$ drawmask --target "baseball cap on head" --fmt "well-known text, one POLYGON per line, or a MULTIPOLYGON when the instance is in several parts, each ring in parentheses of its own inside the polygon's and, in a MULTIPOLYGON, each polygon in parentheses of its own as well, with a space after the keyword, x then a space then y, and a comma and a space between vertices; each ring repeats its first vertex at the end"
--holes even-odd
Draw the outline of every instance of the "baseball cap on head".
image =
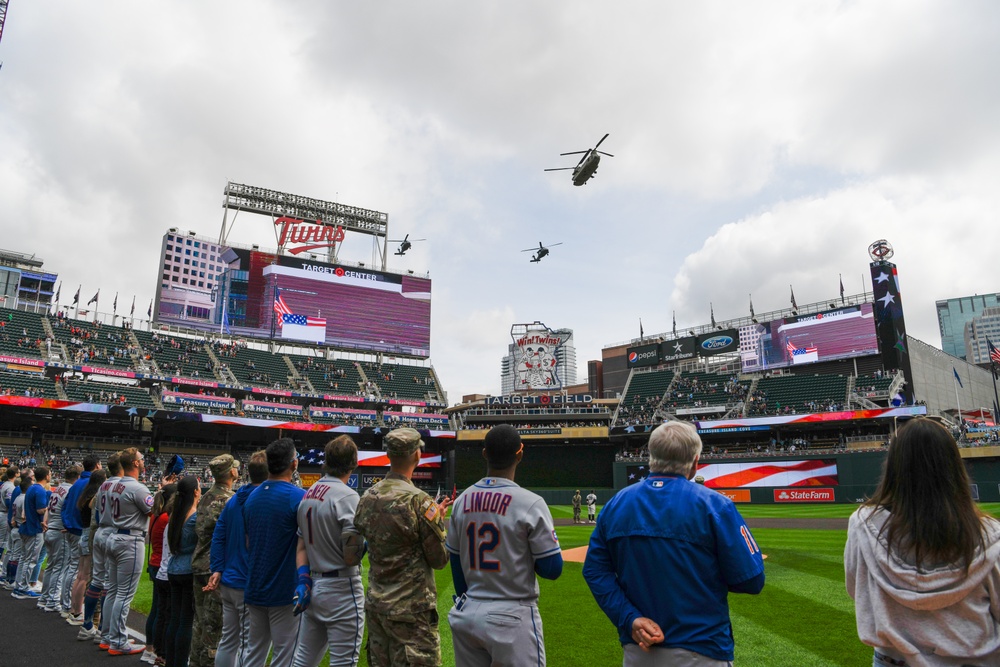
POLYGON ((424 446, 423 442, 418 431, 412 428, 399 428, 391 431, 384 437, 383 442, 386 450, 390 456, 408 456, 424 446))
POLYGON ((224 475, 231 469, 239 469, 240 465, 239 460, 234 459, 234 457, 228 454, 223 454, 212 459, 209 464, 210 469, 214 477, 218 478, 224 475))

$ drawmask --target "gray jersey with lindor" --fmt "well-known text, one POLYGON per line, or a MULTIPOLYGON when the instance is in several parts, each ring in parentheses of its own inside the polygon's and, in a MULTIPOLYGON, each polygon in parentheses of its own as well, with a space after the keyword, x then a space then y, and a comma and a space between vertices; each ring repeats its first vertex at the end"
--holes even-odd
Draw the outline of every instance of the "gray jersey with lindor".
POLYGON ((542 498, 507 479, 486 477, 465 491, 457 498, 453 506, 446 543, 449 552, 460 556, 470 598, 478 599, 535 600, 538 596, 538 585, 534 570, 534 561, 560 553, 560 548, 549 509, 542 498))
POLYGON ((148 515, 152 512, 153 498, 146 486, 133 477, 125 476, 115 483, 108 495, 109 511, 113 527, 117 529, 144 530, 148 527, 148 515))
POLYGON ((62 530, 64 526, 61 514, 65 499, 72 485, 68 483, 64 482, 59 485, 51 489, 50 500, 49 498, 47 524, 48 530, 62 530))
POLYGON ((297 511, 298 535, 304 539, 310 568, 313 572, 327 572, 348 567, 344 561, 342 538, 345 531, 357 532, 353 524, 356 508, 360 499, 358 493, 350 488, 339 479, 329 476, 324 476, 309 488, 299 505, 297 511))
POLYGON ((100 520, 99 518, 98 528, 109 528, 113 526, 110 508, 110 500, 108 497, 111 490, 122 477, 110 477, 102 484, 97 493, 95 499, 95 504, 100 520))

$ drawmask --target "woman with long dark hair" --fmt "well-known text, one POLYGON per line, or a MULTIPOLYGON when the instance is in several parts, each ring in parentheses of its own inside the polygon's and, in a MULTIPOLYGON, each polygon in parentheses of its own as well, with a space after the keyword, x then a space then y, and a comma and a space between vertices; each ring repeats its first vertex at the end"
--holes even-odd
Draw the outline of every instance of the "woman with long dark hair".
POLYGON ((943 426, 929 419, 917 419, 900 428, 890 442, 882 477, 872 498, 862 505, 850 518, 845 556, 846 588, 855 602, 858 633, 861 641, 874 648, 873 666, 882 667, 997 664, 1000 645, 1000 522, 980 512, 972 498, 969 478, 953 436, 943 426))
POLYGON ((190 651, 194 613, 193 596, 193 578, 191 562, 197 539, 195 532, 196 508, 201 495, 198 478, 194 476, 186 476, 178 482, 167 526, 167 541, 171 554, 168 570, 171 605, 170 617, 165 635, 166 667, 187 667, 190 651))
POLYGON ((163 559, 164 536, 169 516, 165 509, 177 490, 177 484, 166 484, 155 494, 153 507, 150 516, 150 524, 148 535, 150 548, 147 566, 147 572, 153 587, 151 606, 146 625, 146 637, 149 644, 141 659, 154 665, 157 655, 163 656, 163 636, 170 615, 169 610, 170 593, 169 582, 158 579, 157 575, 163 559))

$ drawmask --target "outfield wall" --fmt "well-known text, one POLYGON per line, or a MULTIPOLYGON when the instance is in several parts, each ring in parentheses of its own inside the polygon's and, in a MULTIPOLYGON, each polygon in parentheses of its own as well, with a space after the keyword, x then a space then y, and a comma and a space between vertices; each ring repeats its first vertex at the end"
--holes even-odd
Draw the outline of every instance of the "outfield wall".
MULTIPOLYGON (((758 487, 744 488, 734 494, 728 489, 721 490, 738 502, 747 502, 755 504, 808 503, 855 503, 873 493, 880 476, 885 455, 883 451, 819 455, 794 455, 786 457, 754 458, 713 458, 711 463, 747 463, 770 464, 782 461, 816 459, 835 459, 837 464, 838 483, 820 487, 832 490, 832 501, 829 492, 813 493, 815 497, 798 500, 792 492, 815 491, 815 487, 758 487), (780 496, 784 490, 785 497, 780 496)), ((963 456, 974 485, 974 493, 981 502, 1000 502, 1000 457, 990 456, 993 452, 962 449, 963 456)), ((614 483, 616 490, 627 486, 627 469, 636 463, 616 462, 614 466, 614 483)))
MULTIPOLYGON (((516 472, 516 480, 519 485, 536 491, 551 489, 568 490, 570 498, 574 489, 592 489, 611 489, 615 487, 613 469, 617 447, 613 445, 566 445, 561 443, 557 445, 532 444, 525 448, 524 457, 516 472)), ((481 442, 469 443, 458 441, 455 445, 455 475, 457 488, 466 488, 486 475, 486 462, 482 455, 483 447, 481 442)))

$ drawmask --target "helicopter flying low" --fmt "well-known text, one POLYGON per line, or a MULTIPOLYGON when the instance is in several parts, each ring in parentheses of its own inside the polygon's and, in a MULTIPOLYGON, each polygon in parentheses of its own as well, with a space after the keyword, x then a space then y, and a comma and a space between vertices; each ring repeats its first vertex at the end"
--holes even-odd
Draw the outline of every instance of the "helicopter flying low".
POLYGON ((409 234, 406 234, 403 240, 391 240, 388 242, 401 243, 394 255, 403 256, 412 246, 412 242, 426 241, 426 239, 417 239, 409 240, 409 234))
POLYGON ((521 251, 524 252, 532 252, 534 253, 532 257, 529 261, 532 263, 537 263, 539 262, 550 253, 550 248, 562 244, 562 242, 552 244, 548 247, 543 246, 543 245, 540 241, 538 248, 530 248, 521 251))
POLYGON ((577 151, 559 154, 563 156, 578 154, 583 154, 576 167, 556 168, 545 169, 544 171, 548 171, 567 170, 572 169, 572 181, 575 186, 580 186, 586 184, 589 179, 595 175, 602 155, 613 157, 613 155, 598 150, 598 148, 609 135, 607 132, 596 145, 594 148, 582 151, 577 151))

